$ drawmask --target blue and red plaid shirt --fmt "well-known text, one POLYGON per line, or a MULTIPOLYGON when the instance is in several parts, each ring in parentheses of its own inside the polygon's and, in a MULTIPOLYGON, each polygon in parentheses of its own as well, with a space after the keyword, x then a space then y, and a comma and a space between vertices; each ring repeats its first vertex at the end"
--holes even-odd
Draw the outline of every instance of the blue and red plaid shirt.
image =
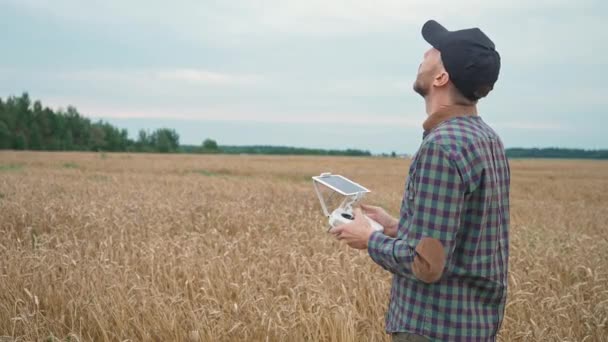
POLYGON ((408 332, 424 336, 434 341, 494 341, 502 322, 507 294, 509 241, 509 200, 510 170, 501 140, 493 130, 478 116, 459 116, 446 119, 424 133, 422 144, 411 162, 400 214, 397 237, 392 238, 379 232, 373 232, 368 244, 368 252, 374 261, 394 274, 386 322, 386 332, 408 332), (431 272, 438 265, 438 272, 431 272), (437 248, 433 256, 433 244, 437 248))

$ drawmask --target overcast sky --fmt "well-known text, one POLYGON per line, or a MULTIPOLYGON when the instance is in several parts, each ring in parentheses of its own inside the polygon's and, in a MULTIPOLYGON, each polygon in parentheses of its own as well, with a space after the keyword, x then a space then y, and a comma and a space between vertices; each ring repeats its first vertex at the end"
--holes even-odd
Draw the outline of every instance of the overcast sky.
POLYGON ((608 5, 600 1, 536 1, 334 0, 237 0, 215 1, 193 0, 174 1, 134 0, 0 0, 0 98, 27 92, 52 108, 74 105, 85 116, 107 120, 135 135, 139 128, 171 127, 179 131, 182 143, 199 144, 204 138, 213 138, 221 144, 264 144, 330 148, 360 148, 378 152, 414 152, 419 145, 425 116, 423 100, 410 89, 423 54, 429 47, 419 34, 425 20, 436 19, 449 29, 479 27, 494 41, 502 57, 502 72, 493 92, 479 103, 480 115, 499 132, 508 147, 549 147, 608 148, 606 106, 608 102, 608 48, 608 30, 602 22, 608 20, 608 5))

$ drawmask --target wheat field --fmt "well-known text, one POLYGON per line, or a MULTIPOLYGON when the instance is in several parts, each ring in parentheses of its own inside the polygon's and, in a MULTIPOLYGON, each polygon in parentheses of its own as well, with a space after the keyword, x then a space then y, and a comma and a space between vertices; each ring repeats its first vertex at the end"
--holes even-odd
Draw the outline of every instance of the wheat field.
MULTIPOLYGON (((389 294, 391 275, 373 263, 364 251, 354 251, 332 239, 324 230, 326 224, 309 177, 327 171, 343 174, 373 190, 365 202, 382 206, 394 215, 398 213, 409 160, 385 158, 299 157, 13 152, 0 152, 0 341, 374 341, 389 341, 384 331, 384 316, 389 294)), ((502 341, 608 341, 608 161, 512 160, 510 277, 507 311, 498 340, 502 341)))

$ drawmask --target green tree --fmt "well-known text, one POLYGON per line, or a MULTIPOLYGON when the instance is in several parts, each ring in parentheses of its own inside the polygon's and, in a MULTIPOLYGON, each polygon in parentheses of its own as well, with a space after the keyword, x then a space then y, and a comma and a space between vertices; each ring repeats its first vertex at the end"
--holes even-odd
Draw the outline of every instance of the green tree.
POLYGON ((146 130, 141 129, 138 133, 138 138, 137 142, 141 144, 145 145, 149 144, 149 135, 146 130))
POLYGON ((14 137, 13 144, 13 148, 17 150, 23 150, 27 149, 28 146, 26 138, 24 133, 22 132, 18 132, 14 137))
POLYGON ((155 151, 164 153, 173 152, 177 151, 179 144, 179 135, 175 130, 166 128, 160 128, 155 131, 151 134, 150 141, 151 145, 155 151))
POLYGON ((65 140, 64 145, 67 150, 77 150, 80 148, 74 148, 74 140, 71 128, 69 131, 68 129, 65 136, 65 140))
POLYGON ((172 151, 172 146, 170 140, 168 136, 165 132, 158 132, 160 133, 156 136, 155 143, 155 148, 157 152, 167 153, 172 151))
POLYGON ((29 148, 35 150, 41 150, 43 146, 42 143, 42 137, 41 132, 37 123, 38 122, 34 122, 31 126, 30 131, 29 144, 29 148))
POLYGON ((104 149, 106 145, 105 136, 105 132, 103 128, 98 124, 96 124, 91 127, 91 133, 89 145, 91 149, 95 151, 104 149))
POLYGON ((12 146, 12 135, 7 125, 4 121, 0 121, 0 149, 10 149, 12 146))
POLYGON ((55 111, 43 106, 40 101, 31 101, 28 93, 24 93, 20 96, 11 96, 4 101, 0 98, 0 121, 2 125, 0 129, 0 148, 7 148, 53 150, 91 150, 108 149, 114 151, 125 151, 133 145, 132 141, 128 139, 128 134, 126 130, 121 130, 107 123, 99 122, 94 124, 88 119, 80 115, 74 107, 68 105, 67 110, 60 109, 55 111))
POLYGON ((136 152, 137 151, 142 152, 149 151, 150 149, 150 135, 146 130, 142 129, 138 131, 138 137, 135 143, 136 152))
POLYGON ((219 149, 216 141, 211 139, 205 139, 202 144, 202 148, 205 150, 212 151, 216 151, 219 149))
POLYGON ((120 151, 122 143, 121 139, 121 135, 120 131, 109 123, 103 123, 102 125, 105 134, 106 148, 109 151, 120 151))
POLYGON ((41 114, 43 109, 42 110, 42 105, 40 101, 38 100, 34 102, 33 109, 34 114, 37 115, 41 114))
POLYGON ((31 101, 27 92, 24 92, 21 97, 17 98, 18 108, 18 109, 20 113, 25 113, 29 111, 31 105, 31 101))

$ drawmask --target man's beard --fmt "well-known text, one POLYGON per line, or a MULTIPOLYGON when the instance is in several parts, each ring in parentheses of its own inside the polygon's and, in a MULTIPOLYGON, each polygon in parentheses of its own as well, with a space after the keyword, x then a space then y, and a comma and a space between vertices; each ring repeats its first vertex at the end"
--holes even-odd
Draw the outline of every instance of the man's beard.
POLYGON ((428 95, 428 87, 425 86, 420 78, 417 78, 413 86, 413 90, 424 98, 428 95))

